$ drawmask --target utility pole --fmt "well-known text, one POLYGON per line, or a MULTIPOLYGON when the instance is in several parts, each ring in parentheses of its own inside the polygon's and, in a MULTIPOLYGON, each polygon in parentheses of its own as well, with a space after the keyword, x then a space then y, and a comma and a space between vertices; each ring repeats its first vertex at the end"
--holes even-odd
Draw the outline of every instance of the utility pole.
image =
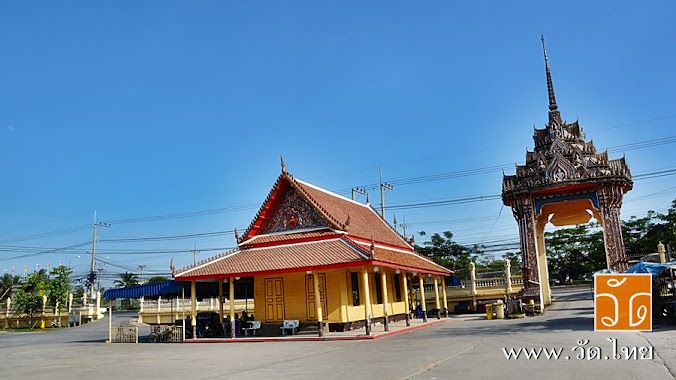
POLYGON ((141 284, 145 283, 144 282, 144 270, 146 267, 146 265, 139 265, 138 267, 141 271, 141 284))
POLYGON ((352 200, 355 200, 355 193, 358 193, 362 195, 366 195, 366 191, 365 187, 353 187, 352 190, 352 200))
POLYGON ((92 249, 91 265, 90 280, 90 295, 92 299, 95 294, 94 290, 95 290, 95 257, 96 250, 97 232, 97 227, 105 227, 110 229, 111 225, 107 223, 97 223, 96 220, 96 209, 94 212, 93 234, 92 249))
POLYGON ((403 229, 403 236, 406 237, 407 237, 407 232, 408 224, 407 224, 405 219, 405 215, 403 216, 404 222, 400 225, 403 229))
POLYGON ((97 287, 100 292, 101 284, 101 275, 104 268, 102 266, 97 268, 99 273, 98 278, 98 285, 97 287))
POLYGON ((380 184, 381 206, 381 216, 384 220, 385 216, 385 205, 384 200, 385 196, 385 192, 384 192, 386 189, 391 191, 393 190, 393 186, 388 183, 383 182, 382 177, 382 169, 379 165, 380 184))
POLYGON ((193 253, 193 264, 196 265, 196 252, 197 254, 198 250, 196 250, 196 244, 195 242, 194 249, 190 251, 193 253))

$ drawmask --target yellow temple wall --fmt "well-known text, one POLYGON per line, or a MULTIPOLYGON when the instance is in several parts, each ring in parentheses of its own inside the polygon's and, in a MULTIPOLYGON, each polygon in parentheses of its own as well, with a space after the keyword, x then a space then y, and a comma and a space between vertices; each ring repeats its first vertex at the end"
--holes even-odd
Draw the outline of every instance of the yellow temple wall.
MULTIPOLYGON (((297 319, 302 323, 315 322, 307 317, 309 313, 306 288, 308 275, 304 272, 291 273, 256 277, 254 281, 255 317, 265 323, 280 323, 285 319, 297 319), (279 320, 266 320, 266 283, 280 279, 283 281, 283 318, 279 320)), ((346 323, 365 319, 363 287, 361 273, 361 268, 349 268, 315 272, 319 276, 325 276, 326 286, 325 290, 327 307, 323 318, 325 323, 346 323), (352 293, 350 275, 351 271, 359 273, 360 298, 361 304, 357 306, 352 306, 352 293)), ((395 299, 394 271, 384 271, 380 273, 386 273, 387 280, 388 315, 404 314, 407 308, 404 302, 404 290, 402 285, 402 301, 398 302, 395 299)), ((369 270, 369 283, 372 318, 384 317, 383 304, 376 304, 376 277, 372 267, 369 270)))

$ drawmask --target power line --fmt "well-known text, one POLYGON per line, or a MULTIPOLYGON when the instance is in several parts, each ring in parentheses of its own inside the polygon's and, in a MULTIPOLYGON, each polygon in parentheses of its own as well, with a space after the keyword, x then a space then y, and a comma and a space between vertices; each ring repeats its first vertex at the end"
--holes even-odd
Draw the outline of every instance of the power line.
POLYGON ((100 239, 99 242, 114 243, 121 243, 144 242, 148 242, 168 240, 176 240, 191 239, 199 237, 210 237, 226 235, 234 233, 234 230, 227 230, 225 231, 220 231, 200 233, 191 234, 183 235, 175 235, 155 237, 122 238, 108 239, 100 239))

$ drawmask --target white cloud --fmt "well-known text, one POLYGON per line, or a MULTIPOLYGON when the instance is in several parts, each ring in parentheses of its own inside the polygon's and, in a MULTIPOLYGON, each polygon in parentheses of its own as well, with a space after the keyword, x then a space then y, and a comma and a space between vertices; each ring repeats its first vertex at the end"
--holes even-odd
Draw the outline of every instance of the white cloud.
POLYGON ((11 126, 9 126, 8 129, 10 132, 14 132, 15 131, 15 127, 11 126))

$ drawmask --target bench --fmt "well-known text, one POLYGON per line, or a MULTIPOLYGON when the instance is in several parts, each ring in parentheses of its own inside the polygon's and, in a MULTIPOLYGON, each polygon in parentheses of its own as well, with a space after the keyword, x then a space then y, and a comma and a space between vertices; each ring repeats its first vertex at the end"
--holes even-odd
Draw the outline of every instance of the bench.
POLYGON ((256 331, 260 329, 261 327, 261 321, 257 321, 253 320, 255 321, 248 321, 250 327, 246 327, 242 329, 244 331, 244 335, 247 336, 250 331, 254 336, 256 335, 256 331))
POLYGON ((280 328, 282 335, 286 335, 287 332, 290 332, 292 336, 293 335, 297 334, 299 325, 299 320, 284 320, 283 324, 280 328))

